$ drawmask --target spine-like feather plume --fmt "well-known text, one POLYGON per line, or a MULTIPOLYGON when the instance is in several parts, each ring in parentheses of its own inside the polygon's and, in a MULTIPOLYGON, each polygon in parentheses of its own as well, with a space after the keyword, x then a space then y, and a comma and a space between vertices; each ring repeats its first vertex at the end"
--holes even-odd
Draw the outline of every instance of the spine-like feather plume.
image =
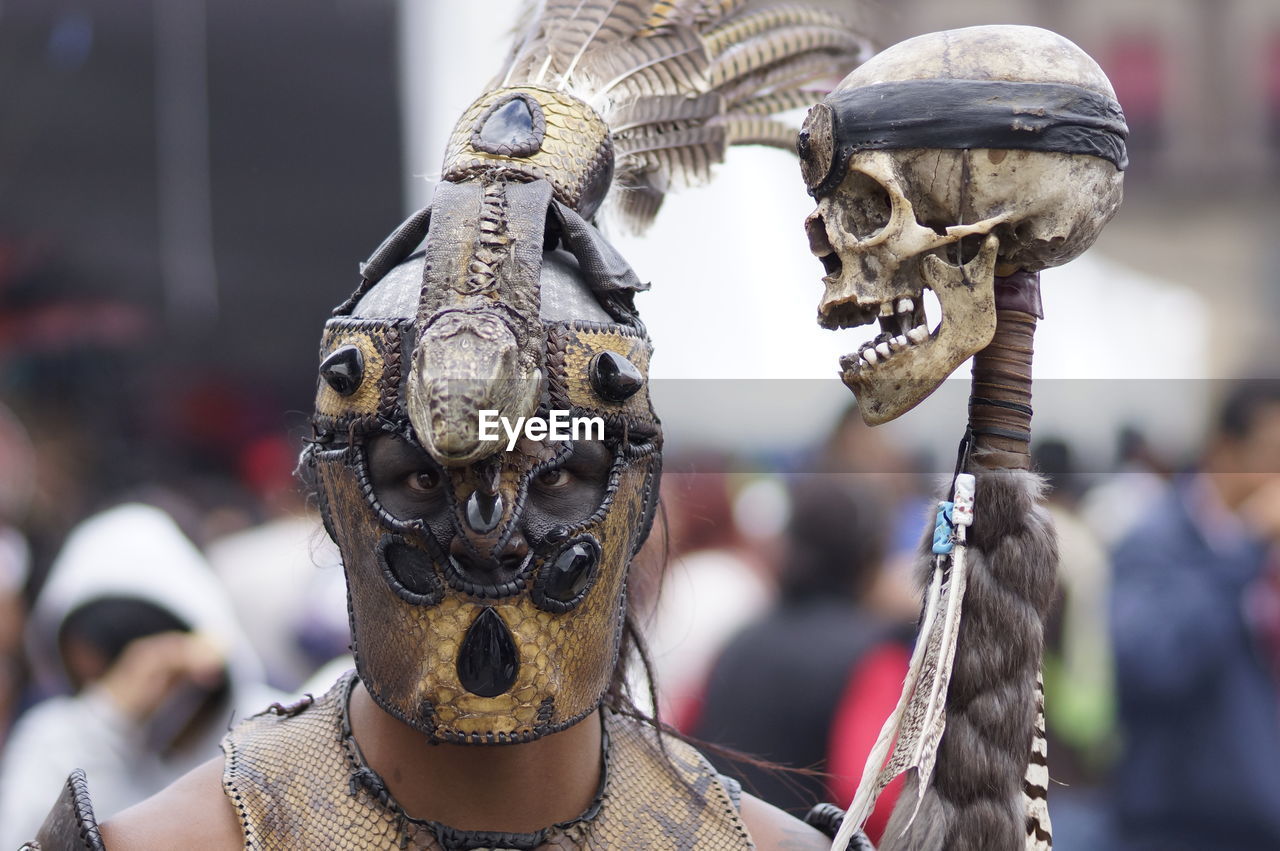
POLYGON ((830 52, 836 55, 857 54, 864 42, 853 33, 824 27, 809 26, 805 27, 788 27, 765 33, 750 40, 732 47, 716 57, 708 71, 711 87, 717 88, 739 80, 764 68, 772 67, 795 58, 830 52))
POLYGON ((722 153, 725 145, 725 133, 722 127, 715 125, 694 127, 616 142, 619 153, 651 170, 663 170, 680 182, 689 183, 709 178, 710 166, 716 162, 722 153))
POLYGON ((614 135, 623 137, 649 125, 661 125, 679 122, 695 122, 704 123, 720 115, 721 99, 718 95, 709 93, 700 95, 656 95, 613 106, 611 128, 614 135))
POLYGON ((825 10, 799 5, 781 5, 733 17, 708 31, 705 35, 709 50, 713 56, 718 56, 736 45, 744 44, 761 35, 784 28, 796 26, 810 26, 845 31, 849 31, 848 22, 839 15, 825 10))
POLYGON ((589 103, 609 124, 615 152, 615 189, 609 197, 623 224, 639 230, 654 216, 668 188, 707 179, 712 165, 722 160, 728 144, 765 144, 794 150, 794 131, 768 119, 774 112, 792 109, 817 101, 821 91, 797 92, 799 86, 818 80, 833 84, 868 54, 867 42, 838 15, 798 4, 747 12, 745 0, 542 0, 528 5, 522 31, 500 78, 504 85, 538 85, 565 91, 589 103))
POLYGON ((800 88, 820 80, 826 80, 837 72, 838 60, 828 55, 802 56, 759 70, 719 90, 728 110, 736 110, 739 104, 752 100, 764 93, 773 93, 790 88, 800 88))
POLYGON ((758 96, 736 103, 732 111, 734 115, 768 116, 793 110, 807 108, 822 98, 826 93, 819 89, 787 89, 758 96))
POLYGON ((694 32, 675 30, 669 33, 649 38, 635 40, 594 57, 589 72, 598 84, 591 94, 631 94, 652 96, 664 94, 699 93, 707 91, 705 46, 694 32))
POLYGON ((724 130, 727 143, 731 145, 740 144, 766 145, 794 152, 796 150, 797 130, 790 125, 776 120, 751 116, 724 119, 720 125, 724 130))
POLYGON ((700 28, 712 22, 724 19, 745 6, 746 0, 659 0, 653 4, 648 27, 650 31, 666 26, 681 26, 693 28, 700 28))

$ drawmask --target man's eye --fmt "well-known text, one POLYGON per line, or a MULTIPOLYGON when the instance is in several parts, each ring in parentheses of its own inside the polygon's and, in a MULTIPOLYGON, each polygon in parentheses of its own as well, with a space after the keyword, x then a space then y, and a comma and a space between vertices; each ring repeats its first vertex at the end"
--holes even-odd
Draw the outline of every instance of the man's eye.
POLYGON ((441 480, 440 474, 433 470, 422 470, 409 475, 406 480, 406 486, 411 491, 422 494, 433 492, 440 486, 441 480))
POLYGON ((537 484, 544 489, 556 489, 566 487, 572 480, 572 476, 569 472, 562 468, 558 468, 545 471, 537 477, 537 484))

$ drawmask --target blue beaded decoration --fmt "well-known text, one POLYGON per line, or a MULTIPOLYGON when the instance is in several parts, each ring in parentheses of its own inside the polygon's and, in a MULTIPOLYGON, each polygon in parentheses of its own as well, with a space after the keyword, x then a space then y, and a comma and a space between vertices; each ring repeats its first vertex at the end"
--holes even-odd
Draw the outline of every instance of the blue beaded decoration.
POLYGON ((940 501, 936 517, 932 548, 932 552, 937 555, 946 555, 952 553, 954 546, 952 536, 954 529, 951 512, 954 508, 954 503, 949 501, 940 501))

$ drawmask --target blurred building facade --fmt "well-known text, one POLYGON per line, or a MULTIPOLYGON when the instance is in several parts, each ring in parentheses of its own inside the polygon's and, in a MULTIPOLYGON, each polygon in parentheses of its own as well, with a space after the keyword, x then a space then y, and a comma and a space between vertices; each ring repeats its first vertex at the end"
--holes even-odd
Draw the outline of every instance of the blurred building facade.
POLYGON ((221 478, 235 471, 247 446, 264 437, 304 434, 315 386, 316 347, 324 317, 356 285, 358 265, 401 217, 400 139, 396 32, 399 8, 393 0, 294 0, 265 4, 236 0, 128 0, 107 4, 68 0, 6 0, 0 4, 0 300, 0 398, 27 425, 39 454, 31 534, 35 573, 46 567, 61 534, 80 516, 123 490, 165 479, 192 494, 193 476, 221 478))

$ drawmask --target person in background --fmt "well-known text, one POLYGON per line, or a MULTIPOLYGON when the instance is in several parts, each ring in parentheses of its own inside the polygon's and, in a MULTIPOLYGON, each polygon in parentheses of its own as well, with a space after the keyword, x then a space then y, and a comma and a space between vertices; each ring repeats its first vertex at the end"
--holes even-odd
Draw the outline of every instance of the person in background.
POLYGON ((931 466, 926 460, 909 454, 886 431, 865 425, 856 405, 852 403, 842 411, 810 469, 846 475, 863 487, 874 490, 885 507, 885 569, 878 571, 874 582, 864 597, 864 605, 890 619, 914 625, 920 612, 922 600, 915 578, 914 570, 922 525, 935 509, 927 476, 920 474, 931 466))
POLYGON ((1117 437, 1115 464, 1111 475, 1104 477, 1079 499, 1079 515, 1107 548, 1114 548, 1167 491, 1172 474, 1172 467, 1155 448, 1141 430, 1134 426, 1123 426, 1117 437))
POLYGON ((646 626, 646 636, 656 684, 661 718, 686 731, 712 662, 734 632, 767 607, 773 595, 772 576, 773 564, 758 541, 753 547, 736 522, 731 483, 746 476, 728 474, 734 459, 717 453, 703 452, 675 458, 665 464, 661 488, 668 556, 656 569, 662 572, 660 593, 648 593, 657 600, 646 626))
POLYGON ((15 529, 0 522, 0 752, 2 752, 11 719, 16 711, 24 678, 21 647, 21 637, 26 615, 22 592, 29 573, 29 551, 24 537, 15 529))
POLYGON ((2 750, 12 720, 18 708, 25 681, 25 667, 20 640, 26 617, 26 591, 31 572, 31 547, 21 527, 33 501, 36 466, 36 455, 27 431, 7 406, 0 402, 0 750, 2 750))
MULTIPOLYGON (((711 756, 721 770, 741 778, 745 788, 783 809, 802 814, 819 801, 832 800, 847 807, 884 720, 896 705, 911 656, 896 624, 869 612, 862 600, 882 569, 886 543, 886 509, 880 493, 854 484, 848 476, 813 475, 793 481, 785 557, 779 575, 779 600, 773 608, 736 635, 716 661, 707 680, 702 708, 691 728, 694 737, 787 767, 823 771, 830 774, 779 772, 768 766, 711 756)), ((874 840, 882 831, 900 786, 900 778, 882 795, 866 831, 874 840)))
POLYGON ((1231 387, 1196 473, 1180 480, 1130 532, 1114 553, 1111 621, 1124 749, 1118 769, 1115 804, 1124 849, 1240 851, 1280 847, 1280 713, 1276 667, 1280 642, 1275 559, 1280 538, 1280 380, 1245 380, 1231 387))
POLYGON ((39 702, 18 719, 0 762, 0 848, 13 848, 34 835, 70 770, 82 768, 97 780, 95 802, 103 813, 115 813, 156 792, 191 768, 218 753, 217 744, 230 719, 259 710, 276 696, 257 685, 261 680, 260 664, 240 633, 228 602, 200 553, 163 511, 146 505, 128 503, 87 519, 70 535, 36 601, 26 635, 33 671, 45 687, 73 692, 39 702))
POLYGON ((281 436, 272 435, 251 442, 239 457, 239 479, 247 483, 267 514, 266 522, 211 541, 206 548, 208 559, 234 605, 239 621, 264 664, 269 684, 287 691, 295 689, 320 667, 341 654, 350 662, 345 583, 337 548, 324 533, 318 511, 306 505, 292 473, 297 461, 297 447, 281 436))

